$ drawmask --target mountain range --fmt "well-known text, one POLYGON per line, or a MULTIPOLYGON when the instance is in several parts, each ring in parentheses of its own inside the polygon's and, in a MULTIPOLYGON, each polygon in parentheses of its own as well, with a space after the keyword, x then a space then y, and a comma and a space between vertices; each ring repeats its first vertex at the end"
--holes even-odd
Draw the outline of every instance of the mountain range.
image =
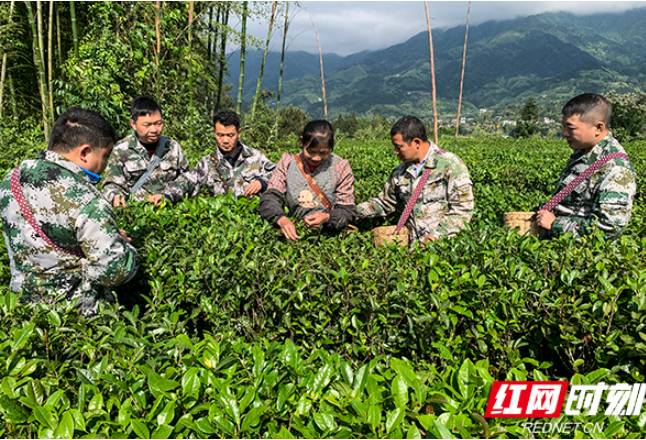
MULTIPOLYGON (((612 91, 619 93, 640 92, 646 89, 646 16, 646 7, 621 13, 578 16, 566 12, 547 13, 505 21, 489 21, 469 28, 463 96, 463 115, 476 114, 480 108, 501 109, 521 105, 531 96, 541 105, 560 109, 567 99, 583 92, 606 93, 612 91)), ((331 118, 339 114, 398 116, 408 113, 426 117, 432 115, 429 33, 421 32, 405 42, 382 50, 358 53, 343 57, 333 54, 324 54, 324 68, 328 107, 331 118)), ((458 101, 465 31, 465 25, 448 29, 432 30, 439 114, 455 114, 458 101)), ((286 52, 281 104, 298 106, 312 117, 323 117, 319 56, 305 52, 286 52)), ((263 51, 251 51, 245 55, 244 102, 250 102, 255 91, 263 51)), ((280 52, 268 52, 262 87, 276 92, 280 67, 280 52)), ((229 54, 229 82, 237 92, 239 72, 239 51, 229 54)))

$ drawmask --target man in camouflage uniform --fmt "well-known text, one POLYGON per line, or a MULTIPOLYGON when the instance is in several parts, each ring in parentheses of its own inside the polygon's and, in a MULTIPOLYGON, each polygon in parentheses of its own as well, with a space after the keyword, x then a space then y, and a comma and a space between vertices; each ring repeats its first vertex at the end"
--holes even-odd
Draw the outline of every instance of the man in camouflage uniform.
POLYGON ((116 144, 107 169, 103 189, 104 196, 116 206, 124 205, 133 189, 132 199, 136 201, 146 200, 150 196, 161 192, 167 182, 174 180, 182 173, 188 170, 189 164, 182 151, 180 144, 175 140, 162 136, 163 128, 163 119, 161 109, 155 100, 146 96, 140 96, 133 100, 131 107, 131 125, 134 132, 116 144), (137 183, 147 172, 153 161, 157 164, 153 171, 141 184, 137 183), (158 155, 159 159, 154 158, 158 155))
POLYGON ((96 313, 98 302, 114 300, 109 288, 128 281, 135 275, 139 262, 137 251, 129 243, 130 239, 118 228, 112 208, 95 186, 107 164, 116 135, 111 125, 97 113, 79 108, 70 108, 59 117, 54 126, 48 150, 40 152, 35 160, 26 160, 16 169, 9 172, 0 185, 0 214, 2 218, 5 242, 11 265, 11 291, 22 294, 22 300, 30 303, 51 302, 57 294, 65 294, 68 301, 77 300, 76 307, 84 314, 96 313))
MULTIPOLYGON (((622 234, 631 216, 633 199, 636 193, 636 174, 630 161, 623 158, 614 158, 604 164, 560 202, 551 212, 546 210, 539 211, 536 218, 538 225, 542 227, 541 238, 557 237, 570 231, 575 236, 582 236, 590 233, 597 228, 603 231, 605 238, 617 238, 622 234)), ((571 99, 564 107, 562 111, 563 134, 573 152, 559 178, 554 194, 556 194, 586 169, 600 159, 612 153, 626 153, 623 148, 608 129, 611 117, 612 109, 608 101, 600 95, 586 93, 571 99)))
MULTIPOLYGON (((276 165, 266 158, 262 152, 247 146, 239 141, 241 132, 239 115, 230 110, 219 110, 214 117, 214 133, 219 147, 212 153, 203 157, 194 168, 183 174, 174 181, 167 184, 163 192, 163 196, 174 203, 186 197, 194 197, 198 195, 203 187, 207 188, 211 196, 215 196, 232 192, 235 197, 243 196, 248 197, 264 192, 272 172, 276 165)), ((162 193, 148 199, 157 205, 162 199, 162 193)))
POLYGON ((432 170, 406 224, 410 232, 410 243, 431 241, 441 236, 454 236, 471 218, 474 207, 474 200, 469 172, 462 160, 454 154, 442 150, 427 139, 424 125, 418 118, 411 116, 404 116, 391 128, 391 140, 395 148, 394 152, 403 163, 399 164, 387 179, 384 190, 377 196, 357 206, 358 215, 363 218, 386 216, 396 211, 402 212, 426 169, 432 170))

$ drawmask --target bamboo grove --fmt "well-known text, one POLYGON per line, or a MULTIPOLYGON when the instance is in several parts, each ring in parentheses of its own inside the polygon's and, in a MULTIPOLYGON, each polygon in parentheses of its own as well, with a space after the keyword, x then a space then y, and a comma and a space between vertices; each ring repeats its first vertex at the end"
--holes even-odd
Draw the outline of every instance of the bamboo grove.
MULTIPOLYGON (((206 130, 215 111, 228 106, 243 114, 243 87, 245 80, 245 54, 247 50, 263 50, 263 56, 252 101, 244 124, 253 140, 278 140, 284 60, 290 22, 302 8, 311 20, 313 33, 305 38, 317 38, 320 66, 321 95, 326 119, 328 111, 321 40, 314 19, 303 4, 286 2, 205 1, 163 2, 42 2, 9 1, 0 3, 0 53, 2 57, 2 73, 0 81, 0 120, 3 127, 12 126, 19 132, 36 129, 48 141, 51 127, 57 115, 70 106, 80 106, 98 111, 118 127, 128 127, 127 105, 137 94, 153 95, 165 110, 168 130, 192 147, 200 147, 198 130, 206 130), (279 81, 276 95, 262 88, 265 64, 272 39, 282 39, 279 81), (228 66, 227 51, 240 47, 240 71, 237 91, 225 82, 228 66), (260 41, 247 33, 249 20, 267 22, 266 40, 260 41), (268 122, 262 108, 267 98, 276 98, 276 107, 268 122)), ((437 131, 433 45, 429 20, 428 25, 433 96, 435 139, 437 131)), ((470 6, 465 36, 461 82, 463 84, 470 6)), ((295 109, 285 108, 283 114, 293 114, 295 109)))
MULTIPOLYGON (((183 131, 192 145, 202 120, 206 123, 219 107, 241 108, 244 73, 244 51, 264 47, 266 52, 273 32, 286 40, 289 21, 288 2, 115 2, 31 2, 13 1, 0 3, 0 53, 2 57, 2 75, 0 85, 0 114, 3 124, 31 124, 30 128, 41 130, 47 141, 54 120, 65 108, 76 105, 97 110, 116 126, 127 126, 127 104, 138 94, 151 94, 161 103, 175 131, 183 131), (240 87, 236 94, 226 83, 227 63, 226 52, 234 46, 241 48, 240 87), (248 20, 267 20, 269 24, 267 42, 258 41, 245 32, 248 20), (237 103, 230 97, 237 95, 237 103)), ((262 72, 252 107, 255 111, 261 95, 262 72)))

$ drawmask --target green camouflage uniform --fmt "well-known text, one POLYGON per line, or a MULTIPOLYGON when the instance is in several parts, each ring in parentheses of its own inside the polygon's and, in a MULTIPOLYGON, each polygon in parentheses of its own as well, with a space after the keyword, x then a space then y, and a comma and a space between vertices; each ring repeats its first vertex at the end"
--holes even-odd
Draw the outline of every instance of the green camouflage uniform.
MULTIPOLYGON (((616 158, 606 163, 578 186, 551 211, 556 217, 549 232, 543 236, 557 237, 570 231, 576 236, 588 235, 596 228, 602 230, 606 238, 619 237, 623 232, 631 216, 633 200, 636 193, 636 175, 631 162, 620 158, 616 158)), ((610 133, 585 155, 583 150, 575 150, 560 175, 554 195, 596 161, 611 153, 625 153, 624 149, 610 133)))
POLYGON ((377 196, 357 206, 358 215, 363 218, 386 216, 396 211, 402 212, 427 167, 432 170, 425 186, 407 222, 410 233, 410 244, 421 240, 431 233, 434 237, 445 236, 454 236, 472 217, 474 206, 474 200, 471 181, 467 167, 461 159, 454 154, 439 149, 432 143, 426 164, 415 177, 413 164, 403 162, 397 166, 388 178, 383 191, 377 196))
POLYGON ((233 166, 226 159, 218 147, 214 153, 202 157, 194 168, 184 173, 174 181, 167 184, 163 192, 164 196, 174 203, 185 197, 194 197, 198 195, 203 187, 207 188, 211 196, 215 196, 226 193, 225 186, 222 182, 223 178, 235 197, 242 196, 247 185, 254 180, 260 180, 264 190, 276 165, 265 157, 260 151, 239 143, 242 149, 233 166))
POLYGON ((41 151, 35 160, 26 160, 20 166, 20 185, 36 222, 44 233, 58 246, 81 249, 86 258, 70 255, 54 248, 39 236, 25 218, 11 189, 10 179, 12 172, 8 173, 0 185, 0 214, 2 218, 5 242, 10 260, 12 277, 10 287, 13 292, 22 292, 23 301, 34 303, 52 300, 55 293, 65 293, 69 301, 78 298, 77 305, 85 315, 95 313, 99 301, 114 301, 109 288, 128 281, 135 275, 139 262, 137 250, 120 237, 112 208, 78 165, 51 151, 41 151))
MULTIPOLYGON (((139 179, 146 171, 154 155, 150 155, 134 133, 120 141, 115 145, 104 176, 103 194, 111 203, 116 195, 122 195, 127 201, 131 189, 139 179)), ((165 145, 165 151, 158 165, 141 188, 133 196, 133 200, 139 201, 146 200, 149 196, 161 193, 166 183, 175 179, 182 173, 188 171, 189 163, 182 151, 180 144, 175 140, 168 138, 165 145)))

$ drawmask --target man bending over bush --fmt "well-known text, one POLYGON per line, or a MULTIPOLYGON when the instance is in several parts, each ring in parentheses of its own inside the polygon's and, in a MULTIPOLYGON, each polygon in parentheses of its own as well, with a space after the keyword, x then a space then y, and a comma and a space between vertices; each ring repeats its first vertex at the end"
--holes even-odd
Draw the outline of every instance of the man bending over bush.
POLYGON ((550 211, 546 210, 539 210, 536 217, 538 225, 544 229, 540 235, 545 238, 556 237, 571 231, 575 236, 590 234, 596 228, 601 229, 607 238, 619 237, 623 232, 631 216, 633 200, 636 192, 636 175, 634 169, 623 148, 609 130, 612 109, 610 103, 601 95, 586 93, 571 99, 562 109, 563 134, 573 152, 558 180, 554 194, 558 193, 591 166, 592 174, 581 182, 550 211))
POLYGON ((11 291, 22 294, 22 300, 31 303, 52 301, 57 293, 65 294, 68 301, 77 299, 76 306, 84 314, 96 313, 98 302, 114 300, 109 288, 128 281, 136 274, 139 260, 136 249, 129 244, 130 239, 118 228, 112 207, 95 186, 106 166, 116 137, 113 127, 97 113, 79 108, 70 108, 59 117, 54 126, 48 150, 40 152, 35 160, 27 160, 6 175, 0 186, 0 214, 2 218, 4 237, 11 264, 11 291))
POLYGON ((454 154, 441 149, 427 139, 425 127, 421 120, 413 116, 405 116, 395 123, 391 130, 391 140, 394 147, 394 152, 402 162, 393 171, 388 178, 383 191, 377 196, 357 206, 360 217, 365 218, 386 216, 396 211, 404 211, 414 192, 422 182, 418 198, 405 221, 410 231, 410 243, 431 241, 441 236, 453 236, 471 219, 474 207, 472 184, 467 167, 461 159, 454 154))

